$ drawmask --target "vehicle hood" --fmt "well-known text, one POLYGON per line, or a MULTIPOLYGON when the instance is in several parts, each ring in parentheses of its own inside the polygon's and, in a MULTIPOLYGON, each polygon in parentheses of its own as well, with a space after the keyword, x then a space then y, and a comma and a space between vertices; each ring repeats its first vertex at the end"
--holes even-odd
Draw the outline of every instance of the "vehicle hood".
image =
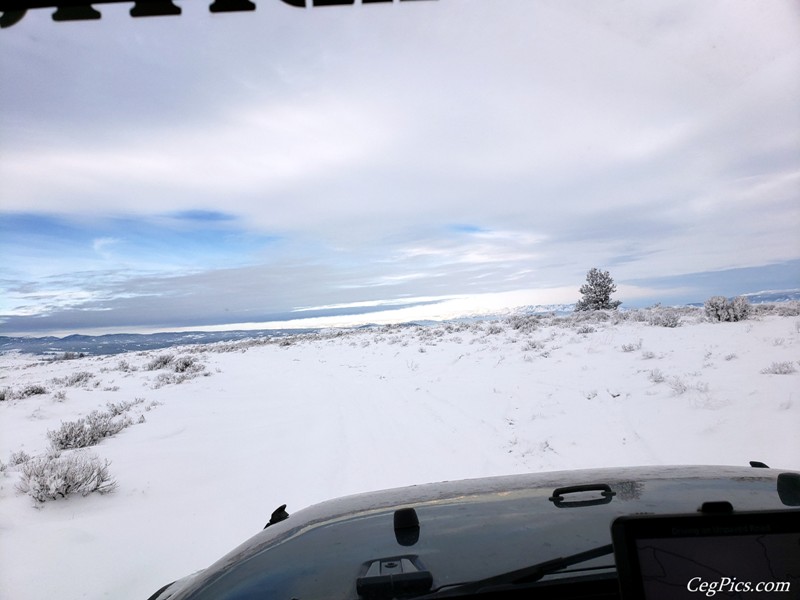
MULTIPOLYGON (((433 575, 435 587, 488 577, 503 572, 611 543, 610 524, 617 516, 646 513, 659 514, 696 512, 703 502, 728 501, 737 510, 773 510, 797 504, 797 489, 778 492, 779 475, 788 471, 764 468, 705 466, 666 466, 582 470, 497 477, 420 485, 345 497, 320 503, 292 514, 288 519, 270 526, 203 571, 178 582, 155 597, 159 600, 230 600, 257 597, 357 598, 356 580, 373 560, 412 555, 433 575), (419 530, 395 530, 395 510, 413 507, 419 522, 419 530), (596 485, 596 491, 554 494, 557 487, 596 485), (614 493, 602 493, 603 485, 614 493)), ((613 566, 613 557, 596 558, 596 564, 613 566)))

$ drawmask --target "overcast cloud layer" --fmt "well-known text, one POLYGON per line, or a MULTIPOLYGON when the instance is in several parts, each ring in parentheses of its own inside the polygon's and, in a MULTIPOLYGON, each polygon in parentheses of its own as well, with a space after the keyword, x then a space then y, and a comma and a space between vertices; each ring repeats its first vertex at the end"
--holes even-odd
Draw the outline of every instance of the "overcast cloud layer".
POLYGON ((800 5, 793 1, 628 1, 452 0, 294 9, 276 0, 261 0, 254 14, 212 15, 200 4, 184 2, 181 18, 130 19, 127 6, 105 7, 99 22, 55 24, 46 11, 34 11, 0 35, 0 103, 0 253, 0 334, 224 325, 412 306, 436 306, 439 300, 463 299, 462 309, 501 291, 524 303, 574 301, 585 273, 593 265, 612 270, 625 303, 701 301, 714 293, 732 294, 800 286, 800 5))

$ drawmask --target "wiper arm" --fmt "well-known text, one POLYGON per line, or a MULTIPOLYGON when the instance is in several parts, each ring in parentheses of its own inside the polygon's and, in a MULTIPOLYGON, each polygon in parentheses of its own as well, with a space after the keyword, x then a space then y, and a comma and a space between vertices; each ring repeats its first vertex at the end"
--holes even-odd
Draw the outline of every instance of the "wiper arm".
POLYGON ((545 576, 562 570, 570 566, 613 553, 613 545, 609 544, 571 555, 561 557, 498 575, 474 581, 444 586, 429 594, 415 597, 414 600, 430 600, 478 593, 489 588, 504 585, 514 585, 535 582, 545 576))

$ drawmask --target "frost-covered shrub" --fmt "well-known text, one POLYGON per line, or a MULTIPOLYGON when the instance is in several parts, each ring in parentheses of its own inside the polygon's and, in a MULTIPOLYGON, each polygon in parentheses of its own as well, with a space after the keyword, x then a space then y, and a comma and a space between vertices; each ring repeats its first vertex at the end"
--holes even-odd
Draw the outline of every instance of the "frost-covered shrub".
POLYGON ((109 461, 102 461, 94 454, 79 452, 63 456, 58 453, 34 458, 25 462, 21 469, 22 475, 17 487, 20 492, 28 494, 38 502, 63 498, 75 492, 85 496, 93 492, 108 493, 114 490, 117 485, 108 472, 109 461))
POLYGON ((751 306, 747 297, 743 296, 735 297, 731 304, 731 313, 733 321, 739 321, 747 319, 750 313, 751 306))
POLYGON ((642 348, 642 340, 640 339, 637 343, 623 344, 621 348, 623 352, 633 352, 642 348))
POLYGON ((587 325, 583 325, 577 329, 577 333, 580 334, 590 334, 595 332, 596 331, 594 327, 587 325))
POLYGON ((713 296, 704 302, 704 310, 706 315, 710 320, 718 322, 733 322, 747 319, 750 313, 751 307, 749 301, 746 297, 742 296, 737 297, 730 301, 723 296, 713 296))
POLYGON ((770 365, 771 366, 761 370, 761 374, 778 374, 782 375, 795 373, 797 370, 793 363, 786 361, 788 362, 774 362, 770 365))
POLYGON ((174 372, 179 373, 196 372, 204 370, 205 366, 193 357, 185 356, 179 358, 172 363, 174 372))
POLYGON ((62 353, 52 355, 45 360, 52 362, 57 362, 61 361, 74 360, 86 357, 86 354, 82 352, 75 352, 67 351, 62 353))
POLYGON ((127 360, 122 359, 117 362, 116 370, 123 372, 130 372, 138 370, 135 366, 131 366, 127 360))
POLYGON ((577 311, 568 315, 556 317, 551 320, 550 324, 555 326, 572 327, 584 323, 603 323, 610 322, 615 323, 620 317, 620 313, 615 310, 593 309, 577 311))
POLYGON ((679 377, 672 377, 667 382, 675 395, 681 395, 691 390, 703 393, 707 393, 709 390, 709 386, 707 383, 699 381, 693 384, 688 383, 679 377))
POLYGON ((177 359, 172 358, 167 364, 172 367, 171 372, 158 374, 152 386, 157 389, 166 385, 183 383, 185 381, 194 378, 201 374, 206 375, 211 374, 205 371, 206 366, 193 357, 185 356, 177 359))
POLYGON ((635 322, 648 322, 651 318, 651 311, 647 309, 631 309, 625 311, 621 314, 626 321, 635 322))
POLYGON ((106 403, 106 413, 112 417, 115 417, 121 415, 130 410, 133 406, 144 402, 144 398, 137 398, 133 401, 110 402, 106 403))
POLYGON ((685 381, 678 377, 674 377, 670 379, 669 384, 674 394, 679 395, 683 394, 689 390, 689 385, 685 381))
POLYGON ((154 358, 145 365, 145 370, 152 371, 162 369, 168 367, 174 360, 174 356, 170 354, 163 354, 154 358))
POLYGON ((197 371, 192 372, 174 373, 170 372, 164 373, 159 373, 152 386, 154 389, 158 389, 166 385, 179 384, 196 377, 201 373, 205 376, 209 376, 210 372, 202 372, 204 368, 201 364, 202 368, 197 371))
POLYGON ((82 448, 94 445, 104 438, 114 435, 133 423, 129 417, 115 420, 115 416, 107 412, 93 411, 88 415, 75 421, 63 422, 58 430, 51 430, 47 432, 47 436, 50 440, 53 448, 60 450, 82 448))
POLYGON ((528 340, 522 347, 522 352, 530 352, 534 351, 541 350, 545 347, 543 342, 535 340, 528 340))
POLYGON ((775 312, 780 316, 800 316, 800 301, 790 301, 788 302, 778 303, 775 308, 775 312))
POLYGON ((81 371, 65 377, 53 378, 50 382, 55 385, 62 385, 71 387, 75 387, 87 384, 94 376, 93 373, 86 371, 81 371))
POLYGON ((713 296, 705 301, 704 308, 705 313, 708 318, 713 321, 728 321, 728 300, 723 296, 713 296))
POLYGON ((507 325, 514 330, 524 333, 530 333, 534 331, 538 328, 540 321, 540 317, 536 315, 512 315, 506 319, 507 325))
POLYGON ((9 459, 9 465, 16 466, 26 462, 32 458, 25 451, 21 450, 20 451, 11 453, 9 459))
POLYGON ((648 319, 648 324, 655 326, 660 326, 670 328, 675 328, 679 326, 681 322, 679 313, 677 311, 665 309, 666 310, 656 310, 651 312, 648 319))
POLYGON ((796 316, 800 315, 800 301, 793 300, 791 301, 782 301, 771 303, 760 303, 751 305, 750 309, 753 316, 767 316, 771 315, 780 316, 796 316))
POLYGON ((651 382, 656 383, 661 383, 665 381, 665 378, 662 372, 658 369, 654 369, 649 372, 648 378, 651 382))
POLYGON ((13 393, 12 397, 24 399, 36 395, 42 395, 47 393, 47 389, 40 385, 35 384, 33 385, 29 385, 13 393))
POLYGON ((3 388, 1 389, 0 390, 0 401, 4 401, 11 400, 13 396, 12 397, 12 392, 10 388, 3 388))

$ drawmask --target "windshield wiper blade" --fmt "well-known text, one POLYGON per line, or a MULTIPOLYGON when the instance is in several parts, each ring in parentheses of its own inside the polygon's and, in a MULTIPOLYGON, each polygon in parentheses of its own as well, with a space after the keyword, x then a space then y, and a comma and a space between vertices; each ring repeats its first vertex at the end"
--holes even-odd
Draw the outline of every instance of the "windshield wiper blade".
POLYGON ((609 544, 567 556, 553 559, 527 567, 474 581, 444 586, 433 592, 422 596, 418 596, 413 600, 431 600, 479 593, 498 586, 523 584, 537 581, 545 576, 562 570, 570 566, 588 561, 606 555, 613 554, 613 544, 609 544))

